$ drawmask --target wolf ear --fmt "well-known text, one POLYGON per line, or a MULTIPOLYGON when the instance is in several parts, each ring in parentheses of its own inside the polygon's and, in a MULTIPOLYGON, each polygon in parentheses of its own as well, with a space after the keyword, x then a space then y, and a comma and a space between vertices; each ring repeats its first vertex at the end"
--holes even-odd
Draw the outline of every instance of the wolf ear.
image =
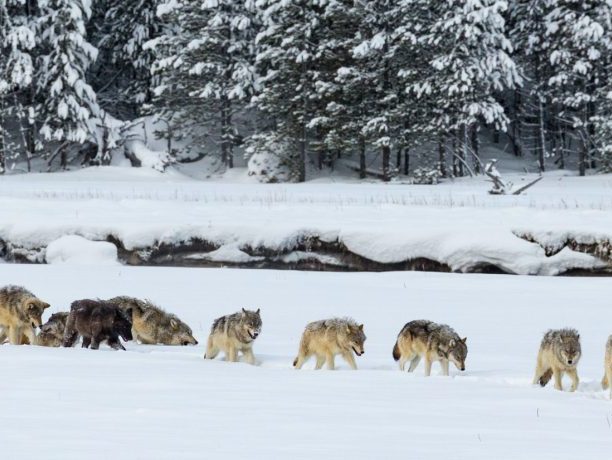
POLYGON ((48 303, 43 303, 43 309, 46 309, 50 307, 50 304, 48 303))
POLYGON ((256 312, 257 315, 260 315, 260 308, 258 308, 256 312))
POLYGON ((449 347, 451 347, 451 348, 455 346, 456 344, 456 343, 455 339, 451 339, 449 343, 449 347))
POLYGON ((247 312, 245 308, 242 308, 242 315, 244 316, 247 312))
POLYGON ((178 322, 173 318, 171 319, 170 320, 170 324, 173 329, 178 329, 178 322))
POLYGON ((467 337, 464 337, 464 338, 460 340, 465 344, 467 340, 467 337))
POLYGON ((359 328, 359 330, 363 331, 363 329, 364 325, 362 324, 358 326, 359 328))

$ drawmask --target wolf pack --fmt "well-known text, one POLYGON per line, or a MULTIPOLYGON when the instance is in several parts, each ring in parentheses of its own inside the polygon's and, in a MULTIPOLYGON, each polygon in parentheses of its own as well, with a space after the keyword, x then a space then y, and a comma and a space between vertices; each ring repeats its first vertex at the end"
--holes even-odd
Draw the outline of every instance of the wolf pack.
MULTIPOLYGON (((120 340, 136 340, 143 344, 182 345, 197 345, 192 329, 175 315, 167 312, 149 301, 126 296, 115 297, 107 300, 82 299, 72 302, 69 312, 53 313, 44 324, 42 319, 44 311, 51 306, 23 287, 7 286, 0 289, 0 344, 7 342, 14 345, 28 344, 50 347, 74 347, 80 337, 83 348, 98 349, 102 342, 117 350, 126 350, 120 340)), ((393 359, 398 362, 400 370, 412 373, 423 359, 425 375, 430 376, 433 362, 438 362, 444 375, 448 376, 450 362, 460 371, 465 371, 468 351, 467 338, 462 337, 450 326, 426 320, 416 320, 406 323, 399 333, 392 351, 393 359)), ((315 369, 321 369, 324 365, 331 370, 335 369, 335 357, 340 355, 352 369, 357 370, 356 357, 364 354, 366 337, 363 325, 349 318, 331 318, 306 324, 293 365, 298 370, 313 356, 316 360, 315 369)), ((223 351, 226 361, 237 362, 241 356, 244 362, 256 364, 253 345, 263 329, 260 310, 243 310, 215 319, 209 333, 204 359, 214 359, 223 351)), ((537 357, 533 383, 544 387, 553 378, 556 390, 563 390, 562 379, 566 373, 571 380, 569 391, 576 391, 579 381, 577 366, 581 357, 580 337, 576 329, 548 330, 542 339, 537 357)), ((604 389, 610 388, 610 396, 612 400, 612 334, 606 342, 602 385, 604 389)))

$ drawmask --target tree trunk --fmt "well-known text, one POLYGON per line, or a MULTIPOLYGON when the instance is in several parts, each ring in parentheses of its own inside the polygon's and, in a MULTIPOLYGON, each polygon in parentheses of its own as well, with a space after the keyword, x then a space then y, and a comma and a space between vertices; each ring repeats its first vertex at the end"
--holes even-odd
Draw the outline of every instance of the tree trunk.
POLYGON ((61 147, 60 156, 60 167, 65 170, 67 167, 67 148, 65 145, 61 147))
POLYGON ((409 169, 410 157, 409 148, 406 147, 404 150, 404 175, 406 175, 406 177, 409 173, 409 169))
POLYGON ((439 171, 441 176, 443 177, 447 177, 446 165, 445 144, 444 146, 445 140, 445 139, 443 135, 441 135, 439 141, 438 146, 439 162, 438 160, 439 166, 439 171))
POLYGON ((401 168, 402 152, 403 148, 402 147, 398 147, 396 154, 396 164, 395 166, 398 172, 399 170, 400 172, 401 168))
POLYGON ((5 151, 4 132, 2 120, 0 118, 0 175, 4 174, 6 170, 6 158, 5 151))
POLYGON ((360 162, 359 171, 359 175, 360 179, 366 179, 366 144, 364 136, 359 136, 359 158, 360 162))
POLYGON ((539 108, 538 116, 539 120, 538 131, 539 129, 538 138, 539 143, 538 156, 538 161, 540 172, 545 172, 545 157, 547 156, 546 151, 546 135, 544 117, 544 105, 541 97, 540 96, 538 110, 539 108))
POLYGON ((520 90, 515 90, 514 97, 514 119, 512 122, 513 151, 515 156, 520 157, 523 155, 522 148, 522 143, 521 120, 520 114, 521 112, 521 99, 520 90))
POLYGON ((453 138, 452 145, 454 161, 457 169, 455 175, 459 177, 463 177, 464 173, 463 168, 463 162, 459 161, 457 161, 457 156, 462 157, 460 156, 464 153, 463 152, 458 150, 457 140, 457 136, 456 134, 453 138))
POLYGON ((221 151, 222 161, 225 166, 229 168, 233 168, 233 160, 231 157, 230 147, 231 139, 230 141, 229 112, 229 102, 226 96, 222 96, 221 101, 221 151))
POLYGON ((390 169, 390 163, 391 149, 389 145, 383 145, 382 150, 382 163, 383 181, 387 182, 391 180, 390 169))
MULTIPOLYGON (((589 102, 587 105, 587 117, 586 121, 587 127, 587 154, 590 159, 590 168, 594 170, 597 166, 595 158, 595 155, 591 154, 593 145, 593 140, 595 137, 595 128, 594 124, 592 120, 595 114, 595 106, 593 102, 589 102)), ((589 90, 589 95, 593 92, 589 90)))
POLYGON ((480 150, 480 144, 478 134, 478 127, 476 123, 474 123, 471 128, 471 145, 474 157, 474 170, 476 174, 481 173, 480 150))

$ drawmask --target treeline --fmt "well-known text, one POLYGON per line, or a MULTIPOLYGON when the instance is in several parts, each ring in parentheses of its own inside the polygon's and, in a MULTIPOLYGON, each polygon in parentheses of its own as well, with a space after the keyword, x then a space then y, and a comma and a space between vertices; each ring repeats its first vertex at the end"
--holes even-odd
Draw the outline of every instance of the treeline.
POLYGON ((533 157, 542 171, 552 158, 557 167, 577 167, 583 176, 589 168, 608 172, 612 166, 612 88, 610 79, 612 48, 612 0, 60 0, 0 0, 0 173, 16 162, 45 161, 51 168, 74 164, 109 165, 113 155, 127 154, 130 121, 147 115, 156 121, 157 135, 165 139, 170 161, 192 161, 204 155, 215 155, 230 169, 237 154, 272 156, 277 166, 287 169, 290 180, 303 181, 309 164, 319 168, 332 167, 341 160, 364 176, 372 173, 387 181, 395 174, 412 172, 411 154, 419 149, 429 151, 428 167, 440 176, 475 174, 482 170, 479 152, 483 132, 503 138, 517 157, 533 157), (368 164, 371 158, 378 159, 374 173, 368 164))

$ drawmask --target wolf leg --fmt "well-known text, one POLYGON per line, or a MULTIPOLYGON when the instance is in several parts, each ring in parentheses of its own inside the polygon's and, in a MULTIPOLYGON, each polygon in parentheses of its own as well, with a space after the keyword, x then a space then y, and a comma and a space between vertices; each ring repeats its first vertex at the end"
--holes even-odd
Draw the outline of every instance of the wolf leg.
POLYGON ((449 361, 445 359, 443 360, 441 360, 440 363, 442 370, 442 375, 447 376, 449 376, 449 361))
POLYGON ((91 337, 85 337, 84 335, 82 342, 82 348, 89 348, 89 347, 91 343, 91 337))
POLYGON ((402 371, 406 370, 405 369, 405 365, 408 360, 405 356, 401 355, 399 359, 399 369, 402 371))
POLYGON ((251 349, 250 347, 243 350, 243 354, 245 361, 249 364, 254 365, 255 363, 255 357, 252 348, 251 349))
POLYGON ((357 367, 353 353, 350 351, 346 351, 342 353, 342 355, 345 360, 353 370, 357 370, 357 367))
POLYGON ((424 364, 425 366, 425 376, 429 377, 431 374, 432 361, 430 357, 426 355, 424 364))
POLYGON ((71 312, 68 317, 65 328, 62 343, 62 347, 72 347, 78 338, 79 334, 75 326, 76 318, 73 312, 71 312))
POLYGON ((554 388, 560 391, 563 391, 562 382, 563 373, 564 372, 559 369, 555 368, 552 369, 553 373, 554 381, 554 388))
POLYGON ((99 349, 100 342, 99 342, 97 338, 93 338, 91 342, 91 347, 89 347, 93 350, 95 350, 99 349))
POLYGON ((330 370, 335 370, 334 354, 332 353, 327 353, 326 356, 327 368, 330 370))
POLYGON ((408 371, 409 372, 413 372, 421 361, 421 357, 418 355, 417 355, 413 358, 412 358, 408 371))
POLYGON ((26 336, 28 340, 30 345, 35 345, 36 343, 36 335, 34 329, 31 327, 26 327, 23 331, 23 335, 25 335, 26 336))
POLYGON ((567 373, 571 379, 572 382, 570 388, 569 392, 575 392, 578 387, 579 382, 579 378, 577 373, 577 369, 573 368, 575 369, 568 370, 567 373))
POLYGON ((232 345, 231 344, 228 348, 226 355, 226 360, 230 362, 237 362, 237 352, 236 348, 232 345))
POLYGON ((121 343, 118 336, 116 335, 109 337, 107 341, 108 344, 112 349, 117 350, 124 350, 125 352, 125 348, 121 343))
POLYGON ((9 342, 14 345, 20 345, 21 343, 21 337, 22 333, 21 328, 11 326, 9 329, 9 342))

